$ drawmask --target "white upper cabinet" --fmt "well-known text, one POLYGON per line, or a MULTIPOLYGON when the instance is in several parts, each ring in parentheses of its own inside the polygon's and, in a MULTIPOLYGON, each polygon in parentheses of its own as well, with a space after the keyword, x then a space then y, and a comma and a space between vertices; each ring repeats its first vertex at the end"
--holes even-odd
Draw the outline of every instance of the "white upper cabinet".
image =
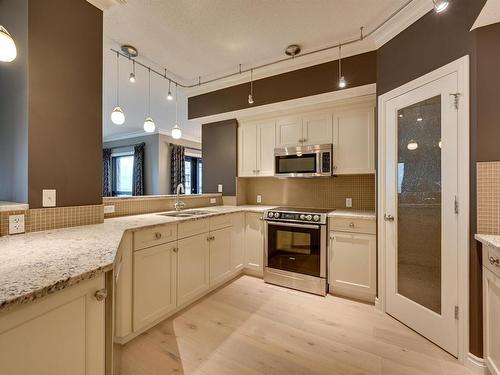
POLYGON ((295 146, 303 142, 303 121, 301 116, 295 116, 291 117, 287 117, 278 119, 276 123, 276 146, 278 147, 295 146))
POLYGON ((328 112, 320 112, 312 113, 304 115, 303 120, 303 131, 302 144, 307 145, 330 144, 332 143, 332 114, 329 110, 328 112))
POLYGON ((374 106, 371 105, 349 110, 334 112, 333 117, 333 145, 334 149, 333 166, 333 174, 368 174, 375 173, 374 148, 374 106))
POLYGON ((275 121, 266 121, 264 122, 253 122, 240 125, 238 129, 238 151, 239 177, 270 176, 274 176, 274 158, 275 136, 275 121))

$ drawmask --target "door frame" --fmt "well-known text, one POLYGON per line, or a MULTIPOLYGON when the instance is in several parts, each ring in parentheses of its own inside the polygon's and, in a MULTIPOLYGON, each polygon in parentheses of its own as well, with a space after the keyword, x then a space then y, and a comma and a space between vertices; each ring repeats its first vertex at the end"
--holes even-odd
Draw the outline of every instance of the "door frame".
POLYGON ((385 205, 385 194, 386 174, 384 169, 386 162, 386 148, 385 142, 386 130, 384 125, 386 121, 386 106, 387 102, 407 92, 422 86, 447 75, 456 72, 458 76, 458 94, 460 92, 458 110, 458 143, 457 147, 459 151, 457 156, 458 166, 458 199, 459 203, 458 224, 458 299, 459 313, 458 336, 458 360, 464 364, 469 354, 469 239, 469 168, 470 153, 469 130, 469 56, 467 55, 446 65, 407 83, 378 97, 378 138, 377 143, 378 147, 377 180, 377 226, 378 292, 375 305, 380 311, 386 312, 386 246, 384 212, 381 211, 385 205))

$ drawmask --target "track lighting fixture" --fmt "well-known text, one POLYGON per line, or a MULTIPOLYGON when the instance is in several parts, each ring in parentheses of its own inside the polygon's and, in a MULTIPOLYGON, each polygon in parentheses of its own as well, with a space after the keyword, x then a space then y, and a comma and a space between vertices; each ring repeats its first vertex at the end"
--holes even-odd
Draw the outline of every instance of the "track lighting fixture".
POLYGON ((172 138, 176 139, 180 139, 182 136, 182 132, 178 124, 178 98, 177 89, 177 85, 176 83, 175 92, 175 124, 171 132, 172 138))
POLYGON ((171 101, 173 100, 173 96, 171 92, 171 81, 169 78, 169 84, 167 96, 167 100, 171 101))
POLYGON ((17 54, 17 49, 15 43, 13 39, 9 33, 4 27, 0 25, 0 61, 5 62, 12 62, 16 58, 17 54))
POLYGON ((347 86, 347 82, 345 78, 342 74, 342 66, 341 47, 342 47, 339 43, 339 59, 338 66, 339 70, 338 75, 339 76, 338 87, 341 89, 345 88, 347 86))
POLYGON ((124 113, 119 104, 119 54, 117 53, 117 74, 116 81, 117 79, 116 86, 116 105, 111 114, 111 120, 114 124, 118 125, 122 125, 125 121, 125 117, 124 113))
POLYGON ((130 83, 134 83, 136 82, 135 69, 135 60, 133 60, 133 71, 130 73, 129 80, 130 83))
POLYGON ((444 11, 448 8, 450 0, 433 0, 434 10, 435 8, 436 13, 440 13, 444 11))
POLYGON ((253 69, 250 70, 251 75, 250 88, 250 94, 248 96, 248 102, 249 104, 253 104, 254 103, 253 94, 253 69))
POLYGON ((151 116, 151 73, 149 68, 148 70, 148 116, 145 121, 143 126, 145 131, 149 133, 153 133, 155 130, 155 124, 151 116))

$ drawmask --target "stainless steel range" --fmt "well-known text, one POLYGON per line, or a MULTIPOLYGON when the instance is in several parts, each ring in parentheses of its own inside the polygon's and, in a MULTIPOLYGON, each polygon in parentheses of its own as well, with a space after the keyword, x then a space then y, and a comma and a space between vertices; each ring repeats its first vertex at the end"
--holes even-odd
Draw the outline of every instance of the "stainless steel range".
POLYGON ((325 296, 327 294, 327 215, 331 210, 283 207, 279 207, 274 209, 266 211, 264 216, 266 223, 264 265, 264 282, 274 284, 325 296))

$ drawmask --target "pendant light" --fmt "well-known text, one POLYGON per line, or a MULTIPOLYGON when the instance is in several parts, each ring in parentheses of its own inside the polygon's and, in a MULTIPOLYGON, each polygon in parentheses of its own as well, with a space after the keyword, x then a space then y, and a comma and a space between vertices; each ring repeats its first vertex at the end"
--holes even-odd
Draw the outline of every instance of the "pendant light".
POLYGON ((179 126, 178 125, 178 99, 177 88, 177 84, 176 82, 175 91, 175 124, 171 132, 172 138, 175 139, 180 139, 182 136, 182 132, 179 126))
POLYGON ((254 103, 253 94, 253 69, 250 70, 251 75, 250 88, 250 94, 248 96, 248 102, 249 104, 253 104, 254 103))
POLYGON ((413 151, 417 149, 418 147, 418 143, 416 141, 412 140, 408 143, 407 148, 408 150, 413 151))
POLYGON ((145 131, 149 133, 153 133, 155 130, 155 124, 152 118, 151 117, 151 70, 152 69, 148 68, 148 117, 146 118, 143 126, 145 131))
POLYGON ((345 78, 342 74, 342 63, 341 50, 341 46, 339 43, 339 61, 338 66, 339 70, 338 75, 339 76, 338 87, 341 89, 345 88, 347 86, 347 82, 345 78))
POLYGON ((436 12, 436 13, 440 13, 447 9, 449 5, 450 0, 433 0, 434 8, 436 12))
POLYGON ((171 101, 173 100, 173 96, 171 92, 171 81, 169 78, 169 84, 167 96, 167 100, 171 101))
POLYGON ((13 39, 7 30, 0 24, 0 61, 5 62, 12 62, 16 58, 17 54, 17 49, 15 43, 13 39))
POLYGON ((120 125, 124 124, 125 120, 125 116, 119 104, 119 54, 117 51, 117 70, 116 68, 117 73, 116 94, 116 105, 111 114, 111 118, 112 122, 116 125, 120 125))
POLYGON ((135 60, 131 60, 133 61, 133 71, 130 73, 129 80, 130 83, 134 83, 136 82, 135 69, 135 60))

